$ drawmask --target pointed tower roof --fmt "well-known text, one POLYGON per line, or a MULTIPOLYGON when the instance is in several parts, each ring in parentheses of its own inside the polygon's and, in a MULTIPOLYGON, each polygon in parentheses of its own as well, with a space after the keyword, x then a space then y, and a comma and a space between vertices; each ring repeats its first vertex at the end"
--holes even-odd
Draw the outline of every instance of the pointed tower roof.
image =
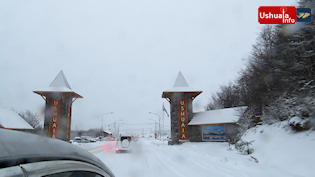
POLYGON ((82 96, 78 94, 73 91, 72 90, 62 70, 59 73, 51 83, 48 88, 44 89, 40 91, 35 91, 33 92, 44 96, 50 93, 57 93, 55 92, 64 93, 68 93, 72 94, 73 97, 82 98, 83 98, 82 96))
POLYGON ((71 90, 71 88, 62 70, 59 73, 52 82, 49 86, 50 87, 62 87, 67 88, 71 90))
POLYGON ((162 97, 163 98, 170 98, 172 93, 190 93, 194 96, 193 97, 199 96, 198 95, 203 92, 202 91, 197 89, 191 88, 184 77, 181 71, 180 70, 175 81, 173 88, 167 90, 163 92, 162 97))
POLYGON ((181 72, 180 70, 178 74, 178 75, 174 84, 174 87, 189 87, 189 86, 182 73, 181 72))

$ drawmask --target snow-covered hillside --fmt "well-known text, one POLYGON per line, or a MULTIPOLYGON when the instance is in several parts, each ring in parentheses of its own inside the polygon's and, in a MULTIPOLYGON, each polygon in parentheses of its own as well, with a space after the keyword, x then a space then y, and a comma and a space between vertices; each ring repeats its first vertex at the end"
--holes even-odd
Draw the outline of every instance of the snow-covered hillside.
POLYGON ((156 177, 160 176, 167 177, 189 177, 193 176, 200 177, 206 177, 210 176, 221 177, 233 177, 237 176, 244 177, 250 177, 254 176, 262 177, 283 176, 287 177, 308 176, 315 176, 315 170, 311 168, 315 165, 315 153, 313 150, 315 146, 315 132, 311 132, 293 133, 286 123, 283 122, 279 124, 258 126, 247 131, 247 133, 242 138, 247 141, 253 141, 252 144, 254 151, 252 155, 243 155, 233 147, 230 147, 228 143, 211 142, 197 143, 188 142, 181 145, 168 146, 166 142, 162 143, 162 141, 142 139, 137 142, 137 145, 133 152, 116 154, 114 149, 116 145, 114 141, 90 144, 81 144, 80 147, 87 149, 103 161, 113 172, 118 177, 125 177, 129 176, 134 177, 156 177))
POLYGON ((255 151, 251 155, 259 161, 259 165, 261 169, 261 173, 266 175, 271 174, 283 174, 280 176, 315 176, 315 171, 314 167, 315 161, 315 153, 314 149, 315 145, 315 131, 298 132, 298 133, 293 132, 287 121, 282 122, 269 125, 265 125, 257 126, 249 130, 244 134, 242 139, 249 142, 253 140, 252 145, 255 151))

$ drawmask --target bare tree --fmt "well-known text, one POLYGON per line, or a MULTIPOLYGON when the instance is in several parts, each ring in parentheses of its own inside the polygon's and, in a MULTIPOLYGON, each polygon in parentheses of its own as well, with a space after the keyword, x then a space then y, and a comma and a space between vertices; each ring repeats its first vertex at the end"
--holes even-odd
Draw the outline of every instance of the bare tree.
POLYGON ((24 111, 26 112, 20 112, 19 115, 27 122, 35 129, 40 129, 41 127, 40 120, 40 116, 39 118, 38 114, 35 114, 28 110, 24 111))
POLYGON ((83 131, 79 130, 81 131, 77 132, 77 136, 81 137, 83 135, 83 131))

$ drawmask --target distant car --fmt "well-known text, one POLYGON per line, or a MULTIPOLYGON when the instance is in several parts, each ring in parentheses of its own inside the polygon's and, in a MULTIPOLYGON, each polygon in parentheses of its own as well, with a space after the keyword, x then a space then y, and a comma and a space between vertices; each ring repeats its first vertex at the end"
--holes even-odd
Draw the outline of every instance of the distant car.
POLYGON ((82 140, 80 137, 76 137, 71 141, 69 142, 81 143, 81 139, 82 140))
POLYGON ((0 177, 37 177, 41 176, 50 177, 62 176, 71 177, 79 176, 96 177, 114 177, 113 174, 105 164, 92 154, 85 150, 63 141, 39 136, 33 134, 3 129, 0 128, 1 139, 0 148, 0 177))
POLYGON ((122 152, 127 152, 131 150, 132 150, 133 147, 135 142, 134 137, 130 135, 121 135, 117 138, 116 143, 116 147, 115 149, 117 153, 122 152))
POLYGON ((81 138, 83 143, 93 142, 97 142, 96 141, 95 139, 88 136, 82 136, 81 138))
POLYGON ((97 142, 99 140, 97 138, 94 138, 90 139, 90 142, 97 142))
POLYGON ((72 141, 69 142, 74 143, 87 143, 90 141, 88 139, 81 137, 83 138, 79 137, 75 137, 72 141))

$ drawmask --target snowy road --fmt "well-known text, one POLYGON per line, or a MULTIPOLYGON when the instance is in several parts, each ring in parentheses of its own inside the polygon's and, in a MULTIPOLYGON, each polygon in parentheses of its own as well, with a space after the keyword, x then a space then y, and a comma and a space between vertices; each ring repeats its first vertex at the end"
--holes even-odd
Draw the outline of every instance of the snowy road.
POLYGON ((243 138, 249 142, 253 142, 254 153, 250 155, 243 155, 236 150, 229 149, 228 143, 208 142, 196 143, 188 142, 181 145, 168 146, 166 142, 162 143, 161 141, 144 139, 137 141, 134 151, 130 153, 115 153, 115 141, 91 143, 85 143, 78 146, 88 150, 104 162, 113 172, 118 177, 207 177, 211 176, 218 177, 282 177, 311 177, 315 176, 315 172, 313 167, 315 162, 315 155, 314 151, 315 143, 315 131, 295 133, 288 129, 286 121, 279 124, 258 126, 249 130, 243 138), (258 161, 257 164, 251 156, 255 157, 258 161))
POLYGON ((113 172, 118 177, 162 177, 171 177, 196 176, 200 177, 213 176, 219 177, 234 176, 252 176, 250 168, 255 166, 257 164, 248 156, 241 155, 235 151, 228 151, 228 143, 186 143, 182 145, 172 146, 168 146, 166 142, 163 143, 159 141, 139 140, 136 145, 133 152, 115 154, 115 145, 113 141, 105 142, 96 147, 90 148, 85 148, 102 160, 113 172))

